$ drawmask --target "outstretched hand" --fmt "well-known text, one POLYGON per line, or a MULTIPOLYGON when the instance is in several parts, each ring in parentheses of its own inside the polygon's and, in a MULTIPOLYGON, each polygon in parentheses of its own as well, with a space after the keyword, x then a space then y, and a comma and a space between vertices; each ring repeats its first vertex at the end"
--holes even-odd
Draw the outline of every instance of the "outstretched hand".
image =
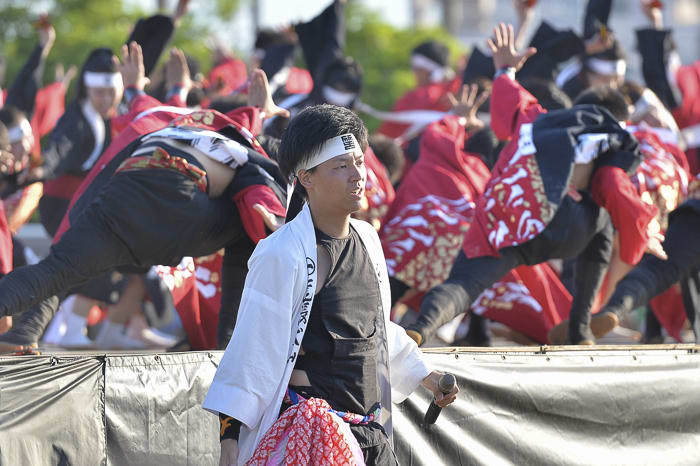
POLYGON ((259 213, 268 229, 273 232, 279 229, 285 222, 267 210, 263 205, 259 204, 254 204, 253 207, 254 210, 259 213))
POLYGON ((251 75, 248 90, 248 105, 261 108, 264 113, 266 118, 270 118, 274 116, 289 117, 289 111, 278 106, 274 103, 267 77, 264 71, 260 69, 255 69, 251 75))
POLYGON ((451 93, 446 94, 452 107, 452 113, 460 117, 466 118, 465 126, 468 131, 477 131, 483 128, 484 124, 477 116, 477 112, 480 106, 485 102, 488 97, 488 91, 484 91, 479 94, 477 84, 463 85, 458 98, 451 93))
POLYGON ((530 47, 519 53, 515 50, 515 33, 512 24, 501 23, 494 28, 494 37, 487 39, 487 44, 493 55, 493 60, 496 70, 511 67, 518 71, 528 59, 538 51, 534 47, 530 47))
POLYGON ((591 55, 602 52, 613 47, 614 43, 614 36, 612 33, 608 32, 603 35, 601 32, 597 32, 594 36, 584 42, 586 54, 591 55))
POLYGON ((647 244, 647 248, 646 252, 653 255, 662 260, 669 259, 663 247, 662 243, 664 240, 664 236, 661 232, 661 228, 657 220, 653 219, 649 224, 647 228, 647 233, 649 237, 647 244))
POLYGON ((172 17, 173 22, 176 28, 178 26, 181 20, 187 13, 190 0, 179 0, 176 8, 172 17))
POLYGON ((641 4, 640 4, 642 11, 649 21, 652 26, 656 29, 663 29, 663 23, 662 2, 658 0, 641 0, 641 4))
POLYGON ((143 61, 143 53, 140 45, 133 40, 128 46, 126 44, 122 46, 122 62, 119 67, 125 87, 135 87, 138 89, 143 90, 150 81, 145 75, 145 69, 143 61))
POLYGON ((55 68, 54 72, 55 78, 55 82, 59 82, 67 89, 73 79, 77 74, 78 70, 75 65, 71 65, 66 72, 63 63, 58 63, 55 68))
POLYGON ((50 22, 46 13, 43 13, 40 17, 37 23, 37 31, 39 44, 42 48, 42 54, 45 58, 52 48, 56 37, 56 31, 50 22))
POLYGON ((179 49, 173 47, 170 51, 169 61, 166 64, 166 87, 169 89, 175 86, 179 86, 189 91, 192 87, 192 81, 190 77, 190 73, 184 53, 179 49))

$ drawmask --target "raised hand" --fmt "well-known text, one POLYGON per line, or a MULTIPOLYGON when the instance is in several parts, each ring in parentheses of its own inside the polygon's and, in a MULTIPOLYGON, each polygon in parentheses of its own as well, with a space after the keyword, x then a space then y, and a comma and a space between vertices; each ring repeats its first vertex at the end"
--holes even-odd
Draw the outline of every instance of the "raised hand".
POLYGON ((255 69, 251 75, 248 87, 248 105, 261 108, 267 119, 274 116, 289 117, 289 111, 278 106, 273 101, 268 80, 265 72, 260 69, 255 69))
POLYGON ((179 26, 181 20, 187 13, 190 0, 179 0, 176 8, 172 18, 175 27, 179 26))
POLYGON ((253 207, 254 210, 259 213, 268 229, 273 232, 279 229, 284 223, 284 221, 279 219, 279 218, 267 210, 263 205, 259 204, 254 204, 253 207))
POLYGON ((144 66, 142 49, 138 43, 133 41, 127 46, 126 44, 122 46, 122 62, 119 67, 125 87, 134 87, 138 89, 143 90, 150 81, 145 75, 145 70, 144 66))
POLYGON ((494 28, 494 37, 487 39, 487 45, 492 52, 494 65, 497 70, 509 67, 515 68, 516 72, 520 69, 530 56, 534 55, 538 51, 534 48, 530 47, 522 52, 518 53, 515 48, 515 34, 512 24, 501 23, 494 28))
POLYGON ((477 84, 463 85, 458 98, 451 93, 446 94, 452 107, 452 113, 466 120, 464 125, 468 131, 477 131, 483 128, 484 124, 477 116, 477 112, 480 106, 485 102, 488 97, 488 91, 484 91, 479 94, 477 84))
POLYGON ((170 89, 175 86, 178 86, 189 91, 192 87, 192 81, 190 77, 190 73, 184 53, 179 49, 173 47, 170 51, 169 61, 166 64, 166 88, 170 89))
POLYGON ((640 4, 642 11, 649 21, 654 28, 659 30, 663 29, 663 20, 662 5, 661 1, 657 0, 641 0, 640 4))
POLYGON ((55 82, 60 82, 67 90, 72 80, 77 74, 78 71, 76 65, 71 65, 66 72, 63 63, 58 63, 55 68, 54 74, 55 76, 55 82))
POLYGON ((588 55, 602 52, 612 47, 614 42, 614 35, 608 32, 603 36, 599 31, 593 36, 584 42, 585 50, 588 55))
POLYGON ((48 55, 55 41, 56 36, 56 32, 50 21, 49 23, 48 15, 44 13, 40 17, 36 24, 39 44, 42 48, 42 54, 44 57, 48 55))

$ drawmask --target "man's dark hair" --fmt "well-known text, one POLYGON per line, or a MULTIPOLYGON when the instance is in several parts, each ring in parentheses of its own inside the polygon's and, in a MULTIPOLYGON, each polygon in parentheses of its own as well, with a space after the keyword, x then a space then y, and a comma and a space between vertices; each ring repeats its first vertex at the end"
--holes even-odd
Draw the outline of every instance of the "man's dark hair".
POLYGON ((276 161, 278 160, 278 155, 280 144, 280 139, 272 136, 262 134, 255 137, 260 144, 263 149, 270 158, 276 161))
POLYGON ((367 147, 368 132, 361 119, 349 109, 327 104, 323 104, 306 108, 290 120, 289 124, 285 130, 278 151, 278 162, 283 176, 289 180, 293 178, 295 168, 307 161, 318 152, 327 140, 344 134, 351 133, 355 136, 363 152, 367 147))
POLYGON ((207 98, 206 92, 200 87, 194 87, 189 90, 187 96, 186 103, 187 107, 194 107, 201 106, 202 104, 207 98))
POLYGON ((8 132, 6 127, 1 121, 0 123, 0 150, 9 151, 10 149, 10 145, 8 132))
POLYGON ((360 93, 363 81, 363 70, 359 63, 351 57, 343 57, 337 59, 330 63, 323 73, 323 82, 339 91, 351 93, 360 93))
POLYGON ((87 97, 87 91, 84 82, 84 75, 86 71, 104 73, 115 73, 119 71, 118 65, 113 61, 114 53, 108 48, 103 47, 92 50, 86 59, 81 70, 77 83, 77 99, 83 99, 87 97))
POLYGON ((20 124, 26 117, 23 111, 16 107, 10 105, 3 107, 0 111, 0 122, 8 129, 20 124))
POLYGON ((539 105, 549 111, 570 108, 572 104, 571 100, 553 81, 541 78, 532 77, 523 79, 520 84, 538 100, 539 105))
POLYGON ((444 67, 449 64, 449 50, 447 46, 435 40, 430 40, 417 45, 412 51, 412 55, 416 54, 421 55, 444 67))
POLYGON ((607 110, 619 121, 626 121, 629 117, 629 103, 620 92, 608 86, 598 86, 588 89, 579 94, 574 101, 574 105, 579 105, 590 104, 599 106, 607 110))
POLYGON ((489 127, 486 127, 469 136, 464 147, 464 151, 476 154, 480 157, 486 166, 491 170, 497 161, 501 150, 505 147, 505 142, 500 142, 493 132, 489 127))
POLYGON ((619 92, 627 99, 630 104, 636 103, 641 97, 645 89, 644 86, 634 81, 626 80, 619 88, 619 92))
POLYGON ((405 156, 400 146, 392 139, 379 133, 375 133, 369 137, 368 143, 377 158, 387 170, 387 174, 392 185, 396 184, 402 175, 405 163, 405 156))

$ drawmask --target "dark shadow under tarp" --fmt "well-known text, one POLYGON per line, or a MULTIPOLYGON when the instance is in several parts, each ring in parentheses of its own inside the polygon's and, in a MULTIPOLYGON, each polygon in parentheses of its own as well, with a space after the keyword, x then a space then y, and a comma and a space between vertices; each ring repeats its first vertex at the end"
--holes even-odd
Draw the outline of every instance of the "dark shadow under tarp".
MULTIPOLYGON (((455 373, 462 393, 457 402, 442 413, 436 424, 428 428, 419 425, 430 400, 427 391, 421 388, 394 411, 395 446, 401 465, 513 464, 530 465, 697 464, 700 457, 700 357, 695 346, 670 347, 611 347, 582 351, 550 349, 487 351, 431 349, 425 355, 434 368, 455 373)), ((193 352, 176 354, 31 356, 0 358, 0 465, 218 465, 218 419, 199 407, 222 353, 193 352)))

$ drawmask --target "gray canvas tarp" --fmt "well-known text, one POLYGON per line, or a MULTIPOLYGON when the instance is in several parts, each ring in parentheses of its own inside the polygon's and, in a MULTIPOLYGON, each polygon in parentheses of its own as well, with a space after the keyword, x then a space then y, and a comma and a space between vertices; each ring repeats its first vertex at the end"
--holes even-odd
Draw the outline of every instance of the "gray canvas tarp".
MULTIPOLYGON (((433 368, 456 374, 461 393, 456 403, 443 411, 435 426, 420 425, 431 398, 422 387, 394 411, 395 446, 401 465, 515 464, 520 465, 602 465, 635 464, 694 465, 700 462, 700 357, 694 345, 673 349, 623 348, 581 351, 535 350, 504 351, 432 350, 425 353, 433 368)), ((0 465, 218 465, 218 420, 200 406, 222 353, 195 352, 174 354, 0 357, 0 465)))

